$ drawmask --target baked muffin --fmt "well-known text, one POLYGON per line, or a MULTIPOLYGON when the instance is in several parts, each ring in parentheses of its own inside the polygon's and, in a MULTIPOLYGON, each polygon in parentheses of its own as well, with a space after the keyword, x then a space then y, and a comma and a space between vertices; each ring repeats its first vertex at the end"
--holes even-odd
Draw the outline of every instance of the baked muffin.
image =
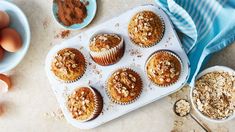
POLYGON ((124 69, 119 69, 113 73, 109 79, 108 78, 107 84, 106 91, 110 99, 114 102, 120 104, 128 104, 134 102, 140 95, 142 91, 142 82, 141 78, 138 73, 128 68, 122 68, 124 69))
POLYGON ((118 62, 123 55, 124 53, 124 47, 123 38, 120 36, 116 34, 108 34, 104 33, 102 34, 98 34, 93 37, 90 42, 89 49, 90 47, 90 54, 93 60, 98 64, 104 66, 110 65, 115 63, 118 62))
POLYGON ((82 77, 82 76, 85 72, 86 68, 86 62, 84 57, 82 53, 78 50, 74 48, 66 48, 57 52, 57 53, 54 57, 54 59, 51 65, 51 69, 55 76, 59 78, 61 80, 67 82, 72 82, 82 77))
POLYGON ((144 11, 140 12, 135 15, 134 16, 129 23, 128 27, 128 31, 130 39, 137 45, 143 47, 150 47, 154 45, 160 41, 163 37, 165 29, 165 26, 163 20, 157 15, 154 12, 150 11, 144 11))
POLYGON ((153 54, 148 60, 146 64, 146 70, 148 78, 155 84, 159 86, 168 86, 178 81, 181 71, 181 61, 177 55, 170 51, 162 50, 163 51, 158 51, 153 54))
POLYGON ((84 86, 86 87, 80 87, 74 91, 71 95, 68 96, 67 105, 68 109, 71 114, 73 118, 79 121, 83 122, 91 120, 95 118, 101 113, 103 106, 103 101, 101 96, 100 93, 96 90, 88 86, 84 86))

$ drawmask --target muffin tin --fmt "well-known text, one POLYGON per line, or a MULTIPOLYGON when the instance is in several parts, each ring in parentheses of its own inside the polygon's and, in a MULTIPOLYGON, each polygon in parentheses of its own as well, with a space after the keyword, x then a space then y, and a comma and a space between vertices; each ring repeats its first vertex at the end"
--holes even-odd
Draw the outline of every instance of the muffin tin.
POLYGON ((162 9, 155 5, 143 5, 132 9, 121 15, 103 23, 86 31, 81 33, 76 36, 61 43, 53 47, 49 52, 46 58, 45 67, 46 73, 51 85, 54 92, 67 121, 76 127, 83 129, 88 129, 93 128, 119 117, 129 112, 139 108, 143 106, 166 96, 177 91, 185 84, 189 74, 190 68, 188 59, 186 54, 183 49, 175 31, 168 17, 162 10, 162 9), (139 98, 134 102, 130 104, 126 105, 121 105, 113 103, 108 97, 105 91, 105 83, 111 73, 118 69, 124 67, 128 67, 138 72, 142 79, 143 83, 143 90, 139 98), (159 43, 155 45, 150 48, 142 48, 132 43, 128 35, 128 24, 132 17, 138 12, 142 11, 147 10, 152 11, 158 15, 164 20, 165 24, 165 31, 164 35, 162 39, 159 43), (175 53, 179 56, 182 61, 182 69, 181 74, 179 80, 175 83, 169 86, 163 88, 155 85, 149 81, 147 76, 145 72, 145 64, 148 58, 158 50, 169 50, 175 53), (72 118, 72 117, 67 108, 66 102, 69 94, 75 89, 80 86, 84 86, 85 85, 89 85, 99 91, 103 98, 103 110, 99 116, 93 120, 85 122, 80 122, 72 118), (123 36, 125 44, 125 52, 123 57, 116 64, 108 66, 101 66, 95 63, 91 58, 89 54, 89 41, 93 34, 100 31, 105 31, 115 33, 123 36), (64 48, 68 48, 69 47, 76 48, 81 51, 86 58, 87 64, 87 68, 85 73, 78 81, 71 83, 64 83, 56 79, 51 71, 51 63, 54 56, 58 51, 64 48))

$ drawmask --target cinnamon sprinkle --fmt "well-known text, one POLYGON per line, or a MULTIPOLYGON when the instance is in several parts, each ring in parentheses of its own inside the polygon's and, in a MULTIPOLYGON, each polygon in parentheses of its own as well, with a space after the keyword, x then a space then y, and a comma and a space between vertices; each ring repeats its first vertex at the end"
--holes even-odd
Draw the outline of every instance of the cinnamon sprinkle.
POLYGON ((56 2, 58 6, 58 17, 59 21, 65 25, 66 26, 70 26, 74 24, 79 24, 83 22, 83 21, 87 16, 87 12, 86 5, 82 2, 79 0, 56 0, 56 2))
POLYGON ((57 38, 62 38, 63 39, 69 36, 71 32, 69 31, 71 30, 64 30, 60 32, 54 37, 57 38))

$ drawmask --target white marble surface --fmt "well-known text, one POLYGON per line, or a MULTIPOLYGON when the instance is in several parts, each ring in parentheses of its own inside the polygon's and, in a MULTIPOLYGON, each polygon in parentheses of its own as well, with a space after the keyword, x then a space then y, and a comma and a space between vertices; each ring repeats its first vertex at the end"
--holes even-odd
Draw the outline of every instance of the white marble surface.
MULTIPOLYGON (((58 118, 56 113, 54 117, 53 112, 58 113, 57 111, 59 107, 45 74, 44 67, 44 63, 46 55, 49 49, 63 40, 55 37, 62 30, 52 18, 51 5, 52 0, 13 0, 25 13, 27 15, 30 25, 32 34, 31 45, 27 54, 21 63, 13 70, 8 74, 11 75, 14 86, 12 88, 8 93, 0 96, 0 100, 1 108, 3 111, 0 117, 0 131, 3 132, 65 132, 83 131, 68 124, 64 118, 58 118)), ((97 128, 88 131, 108 131, 125 131, 132 132, 143 131, 154 132, 159 131, 163 132, 176 131, 184 131, 182 132, 195 131, 199 132, 204 130, 189 117, 183 118, 178 117, 172 112, 173 103, 180 98, 187 98, 188 91, 187 87, 182 90, 174 94, 153 103, 122 117, 105 124, 97 128)), ((98 4, 98 12, 93 22, 86 28, 80 31, 74 31, 68 36, 71 37, 102 22, 118 15, 135 6, 148 3, 153 3, 153 0, 135 0, 131 1, 121 0, 97 0, 98 4)), ((226 65, 235 68, 235 43, 224 50, 216 54, 209 63, 208 66, 216 65, 226 65)), ((213 131, 218 132, 235 131, 235 119, 227 123, 221 124, 214 124, 204 121, 213 131)))

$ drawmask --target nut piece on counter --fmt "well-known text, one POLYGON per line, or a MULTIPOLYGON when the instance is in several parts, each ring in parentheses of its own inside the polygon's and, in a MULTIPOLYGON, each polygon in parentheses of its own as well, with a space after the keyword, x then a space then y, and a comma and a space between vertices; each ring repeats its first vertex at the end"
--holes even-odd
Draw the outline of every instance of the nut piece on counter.
POLYGON ((235 76, 227 72, 211 72, 206 74, 199 78, 196 82, 195 88, 193 91, 193 101, 196 105, 197 109, 203 114, 208 117, 214 119, 223 119, 227 118, 233 114, 235 109, 235 85, 234 87, 235 81, 235 76))

